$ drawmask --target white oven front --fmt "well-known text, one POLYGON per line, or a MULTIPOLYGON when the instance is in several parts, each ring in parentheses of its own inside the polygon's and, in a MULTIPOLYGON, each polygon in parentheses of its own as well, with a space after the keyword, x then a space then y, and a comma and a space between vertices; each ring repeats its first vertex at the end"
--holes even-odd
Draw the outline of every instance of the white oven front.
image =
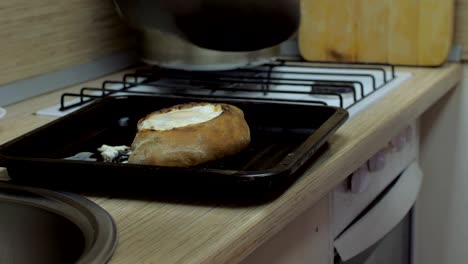
POLYGON ((357 219, 342 233, 333 242, 336 254, 334 260, 334 264, 410 264, 412 258, 411 251, 412 245, 411 210, 417 198, 422 181, 422 173, 417 162, 413 162, 382 194, 373 204, 370 208, 357 219))
MULTIPOLYGON (((394 239, 391 233, 398 226, 409 226, 405 223, 411 220, 409 213, 417 198, 422 182, 422 173, 417 162, 419 150, 419 137, 418 126, 414 123, 401 131, 376 154, 351 175, 344 183, 333 191, 331 200, 333 220, 333 244, 336 253, 335 264, 371 264, 372 259, 380 259, 378 263, 410 263, 411 257, 410 251, 411 231, 401 235, 399 240, 394 239), (392 239, 394 240, 392 247, 395 252, 408 252, 408 257, 403 257, 396 253, 393 255, 400 261, 392 261, 391 252, 387 252, 385 258, 379 257, 377 253, 382 251, 380 244, 389 244, 392 239), (407 262, 402 262, 401 258, 406 258, 407 262), (387 259, 387 262, 382 262, 382 259, 387 259)), ((398 232, 405 229, 400 228, 398 232)))

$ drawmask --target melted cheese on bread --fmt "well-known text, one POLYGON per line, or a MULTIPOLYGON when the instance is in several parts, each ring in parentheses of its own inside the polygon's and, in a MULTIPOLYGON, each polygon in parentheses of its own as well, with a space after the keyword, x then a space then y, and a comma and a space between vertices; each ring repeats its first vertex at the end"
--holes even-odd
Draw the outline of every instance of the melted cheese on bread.
POLYGON ((149 116, 139 124, 139 130, 168 130, 179 127, 182 127, 194 124, 202 123, 210 120, 220 115, 223 111, 221 107, 214 105, 208 104, 201 106, 195 106, 190 108, 178 109, 174 109, 168 112, 149 116))

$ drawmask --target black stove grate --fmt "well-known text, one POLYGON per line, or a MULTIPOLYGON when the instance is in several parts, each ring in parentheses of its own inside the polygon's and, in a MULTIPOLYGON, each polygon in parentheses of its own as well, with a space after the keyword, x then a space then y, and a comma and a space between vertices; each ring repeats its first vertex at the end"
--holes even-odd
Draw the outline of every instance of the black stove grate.
POLYGON ((83 87, 79 93, 64 93, 61 97, 59 110, 63 111, 83 105, 97 99, 121 93, 139 95, 166 95, 199 97, 212 99, 213 97, 234 100, 246 100, 269 101, 280 103, 292 103, 328 105, 326 100, 317 100, 317 96, 328 96, 339 100, 339 106, 347 109, 361 100, 395 79, 395 66, 387 64, 342 64, 319 62, 309 62, 291 59, 278 59, 270 63, 254 68, 239 69, 228 71, 193 72, 165 69, 154 67, 136 70, 132 73, 124 75, 120 81, 104 81, 100 88, 94 87, 83 87), (343 79, 356 78, 367 80, 371 83, 371 91, 365 93, 363 81, 354 81, 328 80, 331 75, 343 76, 343 79), (292 99, 282 95, 312 95, 314 99, 292 99), (343 94, 352 94, 352 103, 344 106, 343 94), (270 97, 261 96, 253 98, 248 95, 253 93, 266 95, 270 94, 276 96, 270 97), (352 72, 341 72, 350 69, 364 70, 372 73, 352 72), (142 85, 149 89, 143 91, 134 89, 142 85), (382 82, 377 83, 376 76, 381 76, 382 82), (317 69, 331 70, 335 72, 324 72, 317 69), (288 79, 280 76, 288 73, 288 79), (68 100, 72 98, 79 98, 76 100, 68 100), (302 72, 307 68, 307 73, 302 72))

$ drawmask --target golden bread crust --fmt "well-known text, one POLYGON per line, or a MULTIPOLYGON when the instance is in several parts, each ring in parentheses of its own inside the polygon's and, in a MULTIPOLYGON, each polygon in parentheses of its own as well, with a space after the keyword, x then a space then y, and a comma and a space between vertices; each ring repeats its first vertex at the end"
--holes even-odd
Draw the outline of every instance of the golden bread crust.
POLYGON ((132 153, 129 159, 129 163, 161 166, 182 167, 187 167, 194 166, 235 154, 247 147, 250 142, 250 131, 242 110, 232 105, 217 103, 212 105, 222 108, 222 113, 218 116, 205 122, 174 128, 168 130, 146 129, 141 129, 141 123, 146 119, 154 115, 165 113, 178 109, 190 108, 196 106, 201 106, 212 103, 187 103, 189 104, 178 105, 151 113, 139 121, 138 125, 139 129, 132 144, 132 153))

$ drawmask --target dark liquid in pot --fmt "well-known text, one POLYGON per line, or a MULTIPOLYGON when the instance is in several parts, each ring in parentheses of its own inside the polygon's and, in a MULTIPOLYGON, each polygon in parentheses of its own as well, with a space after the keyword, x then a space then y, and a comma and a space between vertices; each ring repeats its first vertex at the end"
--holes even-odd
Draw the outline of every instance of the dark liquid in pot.
POLYGON ((257 50, 277 45, 286 40, 295 32, 299 24, 299 10, 295 10, 294 5, 289 6, 267 7, 249 8, 244 6, 236 8, 213 4, 207 4, 195 12, 174 17, 176 25, 183 35, 191 42, 199 46, 210 49, 228 51, 248 51, 257 50))

